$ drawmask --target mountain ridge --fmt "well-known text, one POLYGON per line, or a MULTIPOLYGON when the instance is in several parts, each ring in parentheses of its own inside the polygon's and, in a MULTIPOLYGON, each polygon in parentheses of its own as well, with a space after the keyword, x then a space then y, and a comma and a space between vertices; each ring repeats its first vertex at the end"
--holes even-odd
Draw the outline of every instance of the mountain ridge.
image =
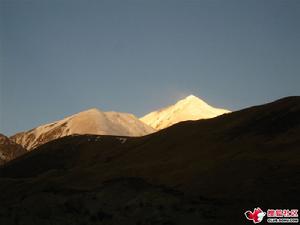
POLYGON ((69 116, 57 121, 39 126, 28 131, 17 133, 9 138, 27 149, 31 150, 47 142, 61 137, 76 134, 88 134, 109 135, 132 136, 142 136, 154 132, 154 129, 143 123, 139 120, 133 114, 127 113, 113 112, 115 111, 103 112, 95 107, 69 116))

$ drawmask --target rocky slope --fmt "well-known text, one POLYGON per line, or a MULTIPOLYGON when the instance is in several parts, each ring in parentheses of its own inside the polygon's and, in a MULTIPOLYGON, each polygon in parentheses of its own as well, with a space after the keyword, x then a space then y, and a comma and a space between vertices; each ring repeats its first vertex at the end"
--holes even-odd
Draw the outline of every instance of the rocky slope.
POLYGON ((154 132, 154 129, 142 122, 132 114, 115 112, 103 112, 98 109, 91 109, 68 117, 58 121, 40 126, 31 130, 19 133, 11 137, 11 140, 21 145, 26 149, 31 150, 45 143, 58 138, 70 135, 79 134, 113 135, 130 136, 142 136, 154 132))
POLYGON ((179 101, 175 104, 170 106, 150 113, 139 119, 152 127, 158 130, 163 129, 177 123, 182 121, 193 120, 206 119, 215 117, 231 111, 224 109, 215 108, 209 105, 205 102, 196 96, 190 95, 184 99, 179 101))
POLYGON ((22 146, 14 142, 7 137, 2 134, 0 134, 0 165, 5 163, 22 155, 27 152, 22 146))

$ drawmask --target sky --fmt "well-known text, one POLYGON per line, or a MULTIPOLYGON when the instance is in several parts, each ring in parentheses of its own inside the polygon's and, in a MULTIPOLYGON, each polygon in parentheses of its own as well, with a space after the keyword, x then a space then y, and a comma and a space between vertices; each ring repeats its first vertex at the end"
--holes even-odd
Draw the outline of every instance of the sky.
POLYGON ((122 0, 118 1, 112 0, 0 0, 0 132, 9 135, 60 119, 83 110, 96 107, 105 111, 114 111, 129 112, 139 116, 173 103, 190 94, 196 95, 214 106, 235 110, 268 102, 291 95, 300 95, 300 0, 206 0, 122 0))

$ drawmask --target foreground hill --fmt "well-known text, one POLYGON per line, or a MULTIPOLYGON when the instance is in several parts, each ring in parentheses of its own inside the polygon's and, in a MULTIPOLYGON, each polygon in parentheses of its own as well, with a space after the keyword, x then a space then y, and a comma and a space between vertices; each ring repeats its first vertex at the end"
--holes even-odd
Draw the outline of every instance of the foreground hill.
POLYGON ((156 129, 156 130, 160 130, 182 121, 193 120, 206 119, 215 117, 221 115, 225 113, 229 113, 231 111, 225 109, 215 108, 209 105, 205 102, 196 96, 191 95, 181 100, 175 104, 159 110, 150 113, 139 119, 143 122, 156 129))
POLYGON ((95 136, 91 135, 71 136, 53 141, 39 147, 34 151, 17 159, 12 161, 0 169, 0 224, 106 224, 139 225, 158 224, 162 225, 237 224, 245 224, 244 211, 258 206, 265 210, 269 208, 298 208, 299 199, 297 192, 300 187, 299 179, 300 113, 300 97, 289 97, 265 105, 253 107, 221 116, 213 119, 183 122, 148 136, 136 138, 108 136, 95 136))
POLYGON ((2 134, 0 134, 0 165, 5 163, 22 155, 27 152, 26 151, 21 145, 20 145, 14 142, 7 137, 2 134))
POLYGON ((62 120, 40 126, 31 130, 19 133, 11 137, 11 139, 25 148, 30 150, 45 143, 58 138, 74 134, 86 134, 109 135, 139 136, 141 136, 154 132, 154 129, 142 122, 132 114, 115 112, 103 112, 98 109, 91 109, 68 117, 62 120))

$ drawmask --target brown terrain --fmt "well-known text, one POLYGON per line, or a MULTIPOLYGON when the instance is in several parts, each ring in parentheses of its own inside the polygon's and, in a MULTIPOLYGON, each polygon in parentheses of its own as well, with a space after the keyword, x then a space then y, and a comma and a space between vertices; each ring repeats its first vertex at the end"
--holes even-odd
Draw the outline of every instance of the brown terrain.
POLYGON ((27 152, 26 151, 21 145, 20 145, 11 140, 7 137, 2 134, 0 134, 0 165, 1 165, 18 157, 27 152))
POLYGON ((244 211, 260 206, 263 210, 270 208, 298 208, 300 200, 298 193, 300 188, 299 152, 300 148, 300 97, 289 97, 267 104, 253 107, 214 118, 205 120, 183 122, 145 137, 128 137, 85 135, 76 135, 64 137, 42 145, 33 151, 10 162, 0 168, 0 224, 33 225, 62 224, 149 225, 251 224, 244 216, 244 211))

